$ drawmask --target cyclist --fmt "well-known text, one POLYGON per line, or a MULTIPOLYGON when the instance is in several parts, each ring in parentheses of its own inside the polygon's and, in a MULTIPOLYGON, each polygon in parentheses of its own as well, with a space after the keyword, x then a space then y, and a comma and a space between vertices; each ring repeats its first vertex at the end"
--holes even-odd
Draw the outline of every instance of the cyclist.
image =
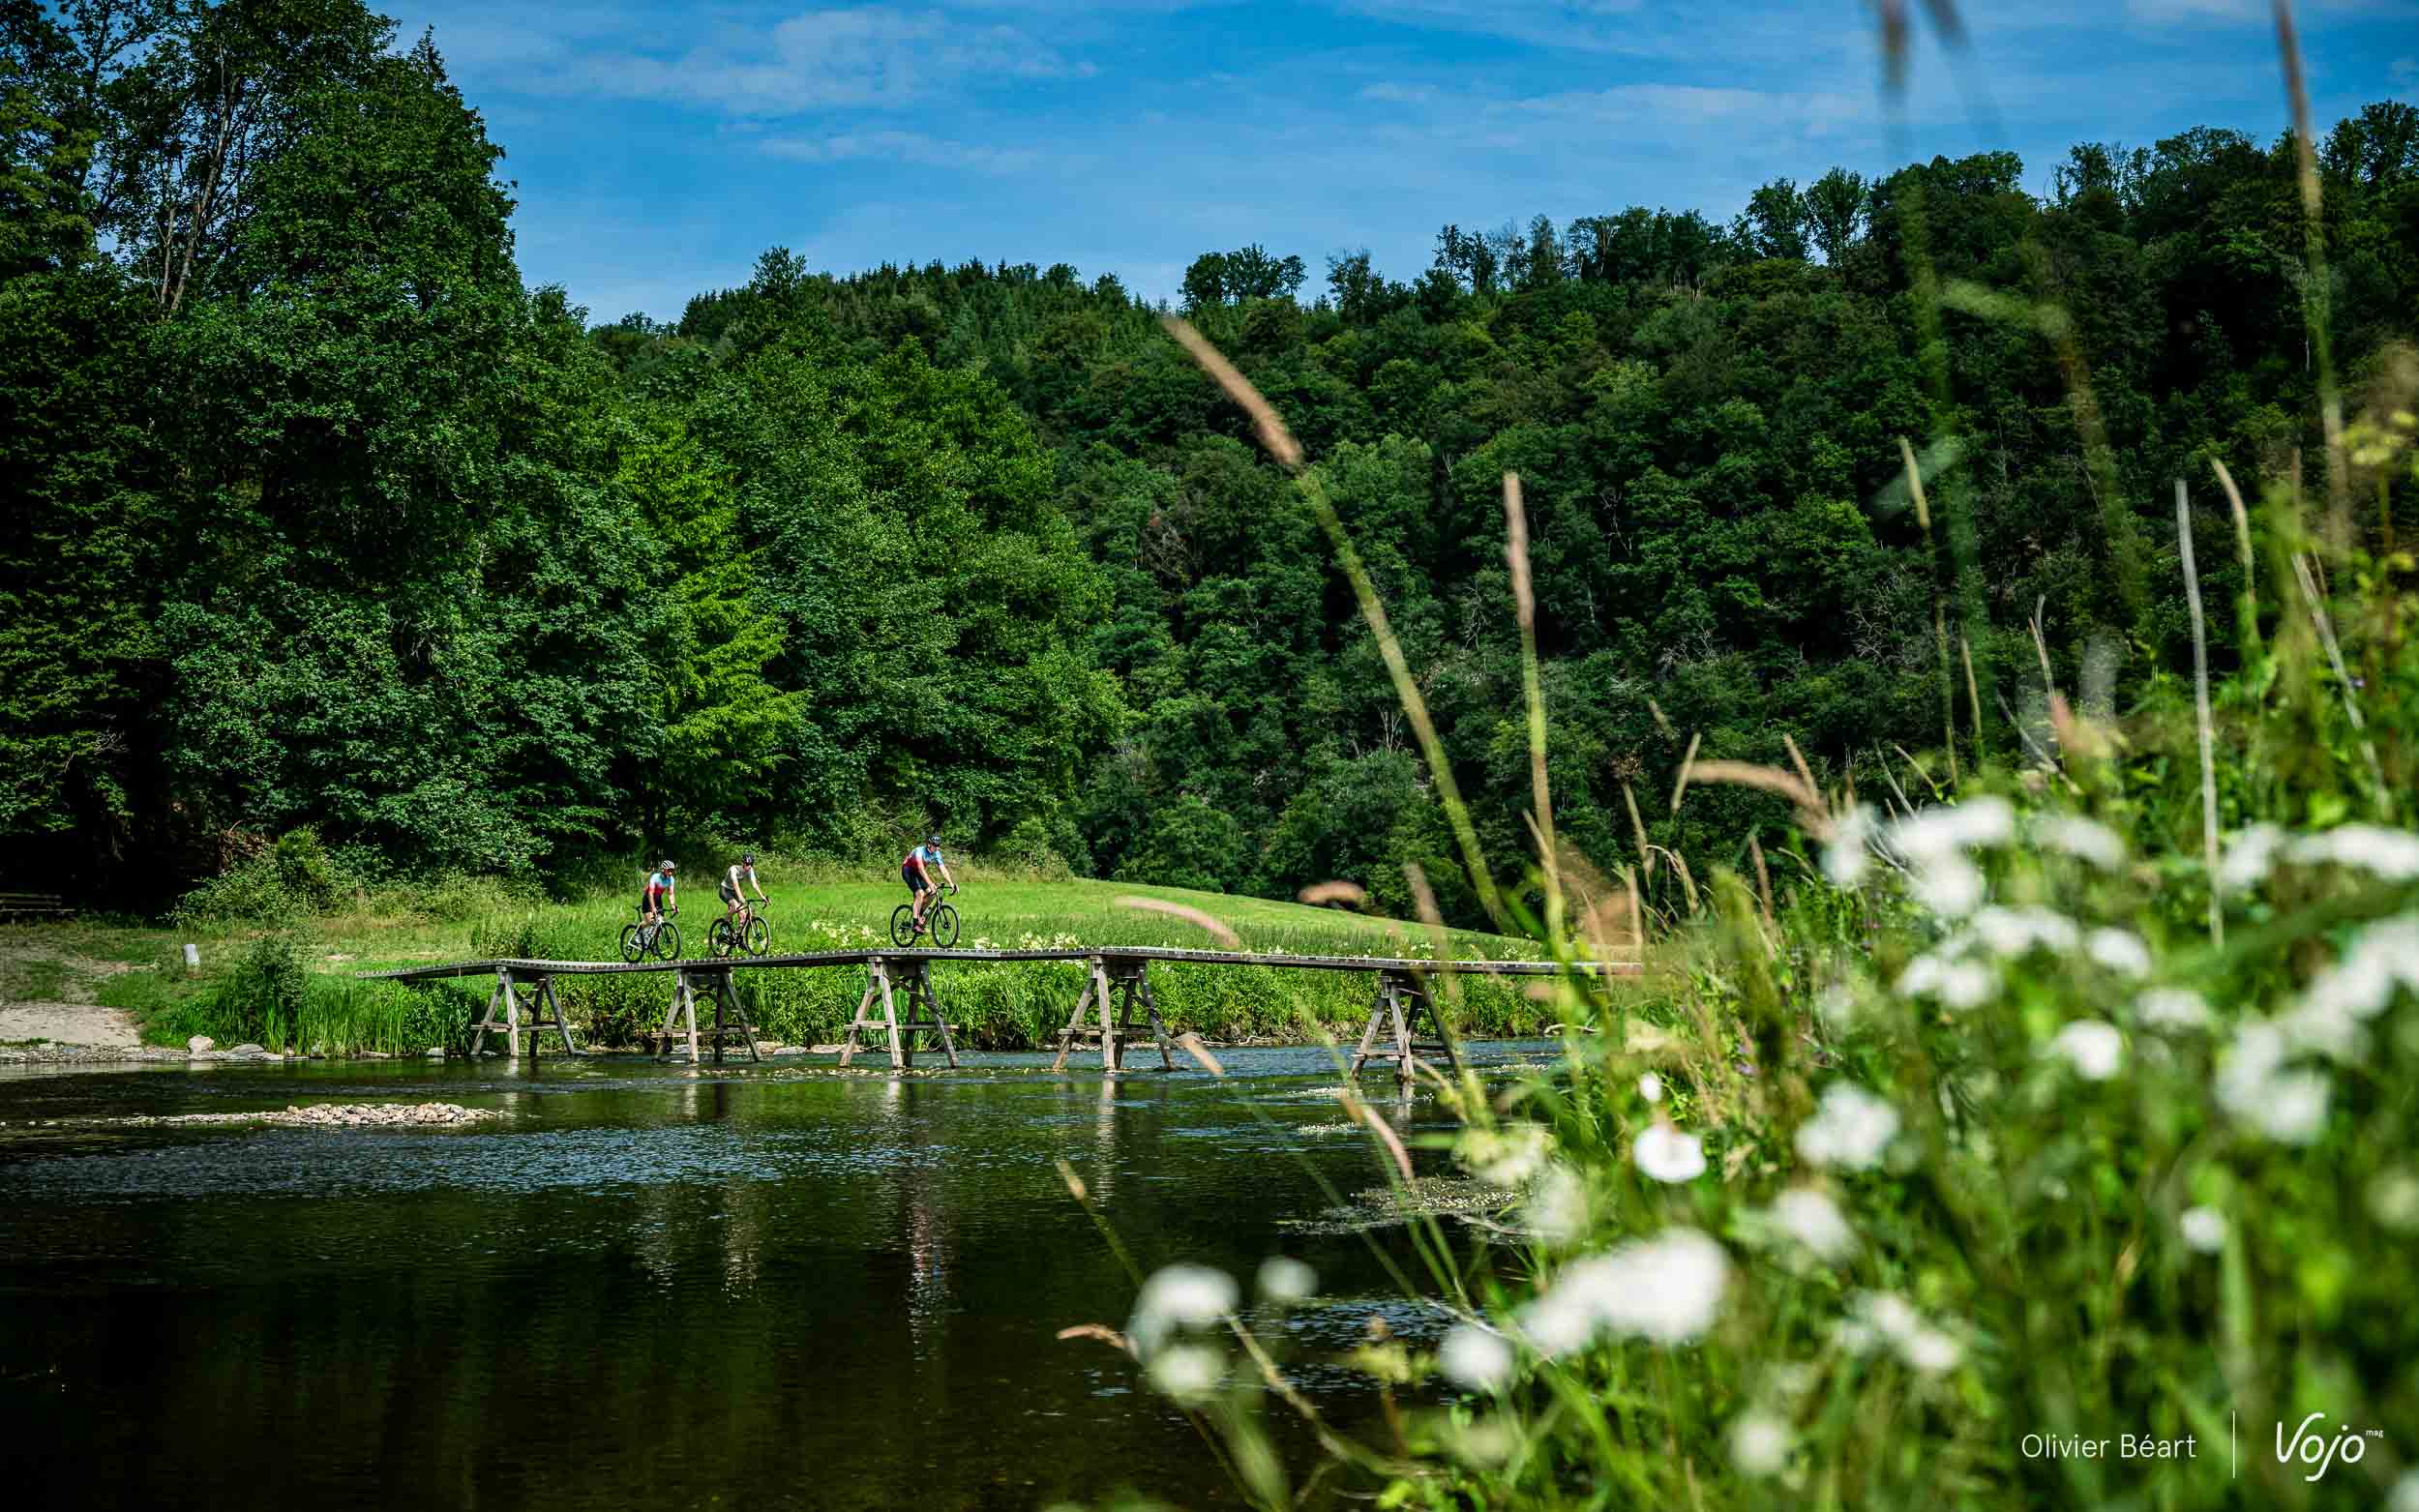
POLYGON ((743 929, 749 915, 742 890, 742 886, 754 890, 757 902, 767 902, 758 879, 755 855, 750 851, 744 853, 739 862, 730 867, 720 881, 720 896, 726 906, 726 919, 736 929, 743 929))
POLYGON ((937 885, 945 884, 954 891, 956 886, 941 854, 940 834, 936 833, 927 836, 922 845, 911 849, 902 863, 901 875, 911 890, 915 927, 920 933, 924 926, 924 916, 937 895, 937 885), (934 875, 936 868, 940 876, 937 884, 934 875))
POLYGON ((647 877, 643 888, 640 909, 644 925, 653 926, 660 923, 666 909, 676 907, 674 862, 667 857, 647 877))

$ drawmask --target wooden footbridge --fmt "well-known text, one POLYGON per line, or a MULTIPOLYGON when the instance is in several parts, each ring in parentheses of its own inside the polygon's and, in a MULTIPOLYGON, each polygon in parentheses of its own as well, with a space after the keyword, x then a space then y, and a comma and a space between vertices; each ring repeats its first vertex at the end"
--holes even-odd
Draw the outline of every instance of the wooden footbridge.
MULTIPOLYGON (((1086 982, 1058 1039, 1054 1070, 1062 1069, 1079 1044, 1098 1043, 1104 1070, 1120 1071, 1127 1048, 1149 1034, 1168 1070, 1174 1068, 1173 1042, 1156 1009, 1148 972, 1151 964, 1180 963, 1223 967, 1374 973, 1377 980, 1373 1004, 1350 1067, 1356 1076, 1371 1062, 1391 1063, 1400 1082, 1411 1082, 1423 1054, 1458 1069, 1454 1041, 1431 995, 1431 979, 1448 975, 1549 977, 1566 970, 1555 963, 1257 954, 1152 947, 1103 947, 1056 950, 866 950, 628 964, 496 959, 360 973, 361 978, 411 982, 492 977, 495 984, 483 1017, 473 1024, 473 1055, 496 1033, 517 1059, 525 1033, 534 1057, 542 1035, 554 1034, 573 1054, 581 1051, 552 986, 555 976, 653 974, 671 977, 670 1005, 660 1032, 662 1059, 684 1038, 691 1065, 700 1062, 702 1038, 718 1064, 734 1039, 761 1062, 758 1039, 732 978, 740 971, 854 967, 866 971, 866 988, 837 1056, 842 1067, 851 1064, 865 1035, 885 1044, 893 1068, 911 1067, 919 1036, 937 1044, 952 1068, 960 1064, 952 1034, 934 987, 934 966, 945 963, 1064 962, 1083 965, 1086 982), (701 993, 711 1003, 711 1025, 700 1027, 701 993)), ((1633 963, 1580 963, 1575 969, 1599 976, 1636 974, 1633 963)))

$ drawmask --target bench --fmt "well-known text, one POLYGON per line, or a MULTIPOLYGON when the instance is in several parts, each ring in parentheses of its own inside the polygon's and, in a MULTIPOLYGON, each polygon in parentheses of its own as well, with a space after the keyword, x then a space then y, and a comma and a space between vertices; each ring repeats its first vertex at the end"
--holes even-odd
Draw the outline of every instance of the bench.
POLYGON ((0 892, 0 921, 28 922, 71 921, 77 911, 57 895, 16 892, 0 892))

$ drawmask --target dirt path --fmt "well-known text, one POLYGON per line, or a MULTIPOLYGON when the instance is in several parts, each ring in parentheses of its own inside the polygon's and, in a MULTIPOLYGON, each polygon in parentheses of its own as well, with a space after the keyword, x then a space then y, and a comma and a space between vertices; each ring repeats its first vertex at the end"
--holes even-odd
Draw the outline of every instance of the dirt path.
POLYGON ((98 1005, 93 999, 101 979, 130 968, 126 964, 102 961, 47 946, 17 946, 0 976, 0 1046, 41 1041, 58 1045, 130 1050, 141 1044, 136 1022, 127 1011, 98 1005), (39 983, 47 990, 17 995, 28 983, 39 983))
POLYGON ((132 1049, 141 1044, 135 1022, 126 1011, 88 1004, 56 1002, 0 1003, 0 1044, 21 1044, 35 1041, 110 1049, 132 1049))

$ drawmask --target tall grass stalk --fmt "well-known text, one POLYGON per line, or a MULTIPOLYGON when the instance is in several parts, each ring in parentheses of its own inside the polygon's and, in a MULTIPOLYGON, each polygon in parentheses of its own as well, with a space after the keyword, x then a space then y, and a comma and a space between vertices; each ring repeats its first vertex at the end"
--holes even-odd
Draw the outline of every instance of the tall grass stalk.
POLYGON ((2208 925, 2213 943, 2223 948, 2225 940, 2223 909, 2220 895, 2218 803, 2204 614, 2195 565, 2188 490, 2183 479, 2178 478, 2174 489, 2179 555, 2189 607, 2194 651, 2195 727, 2199 758, 2203 845, 2209 894, 2208 925))

